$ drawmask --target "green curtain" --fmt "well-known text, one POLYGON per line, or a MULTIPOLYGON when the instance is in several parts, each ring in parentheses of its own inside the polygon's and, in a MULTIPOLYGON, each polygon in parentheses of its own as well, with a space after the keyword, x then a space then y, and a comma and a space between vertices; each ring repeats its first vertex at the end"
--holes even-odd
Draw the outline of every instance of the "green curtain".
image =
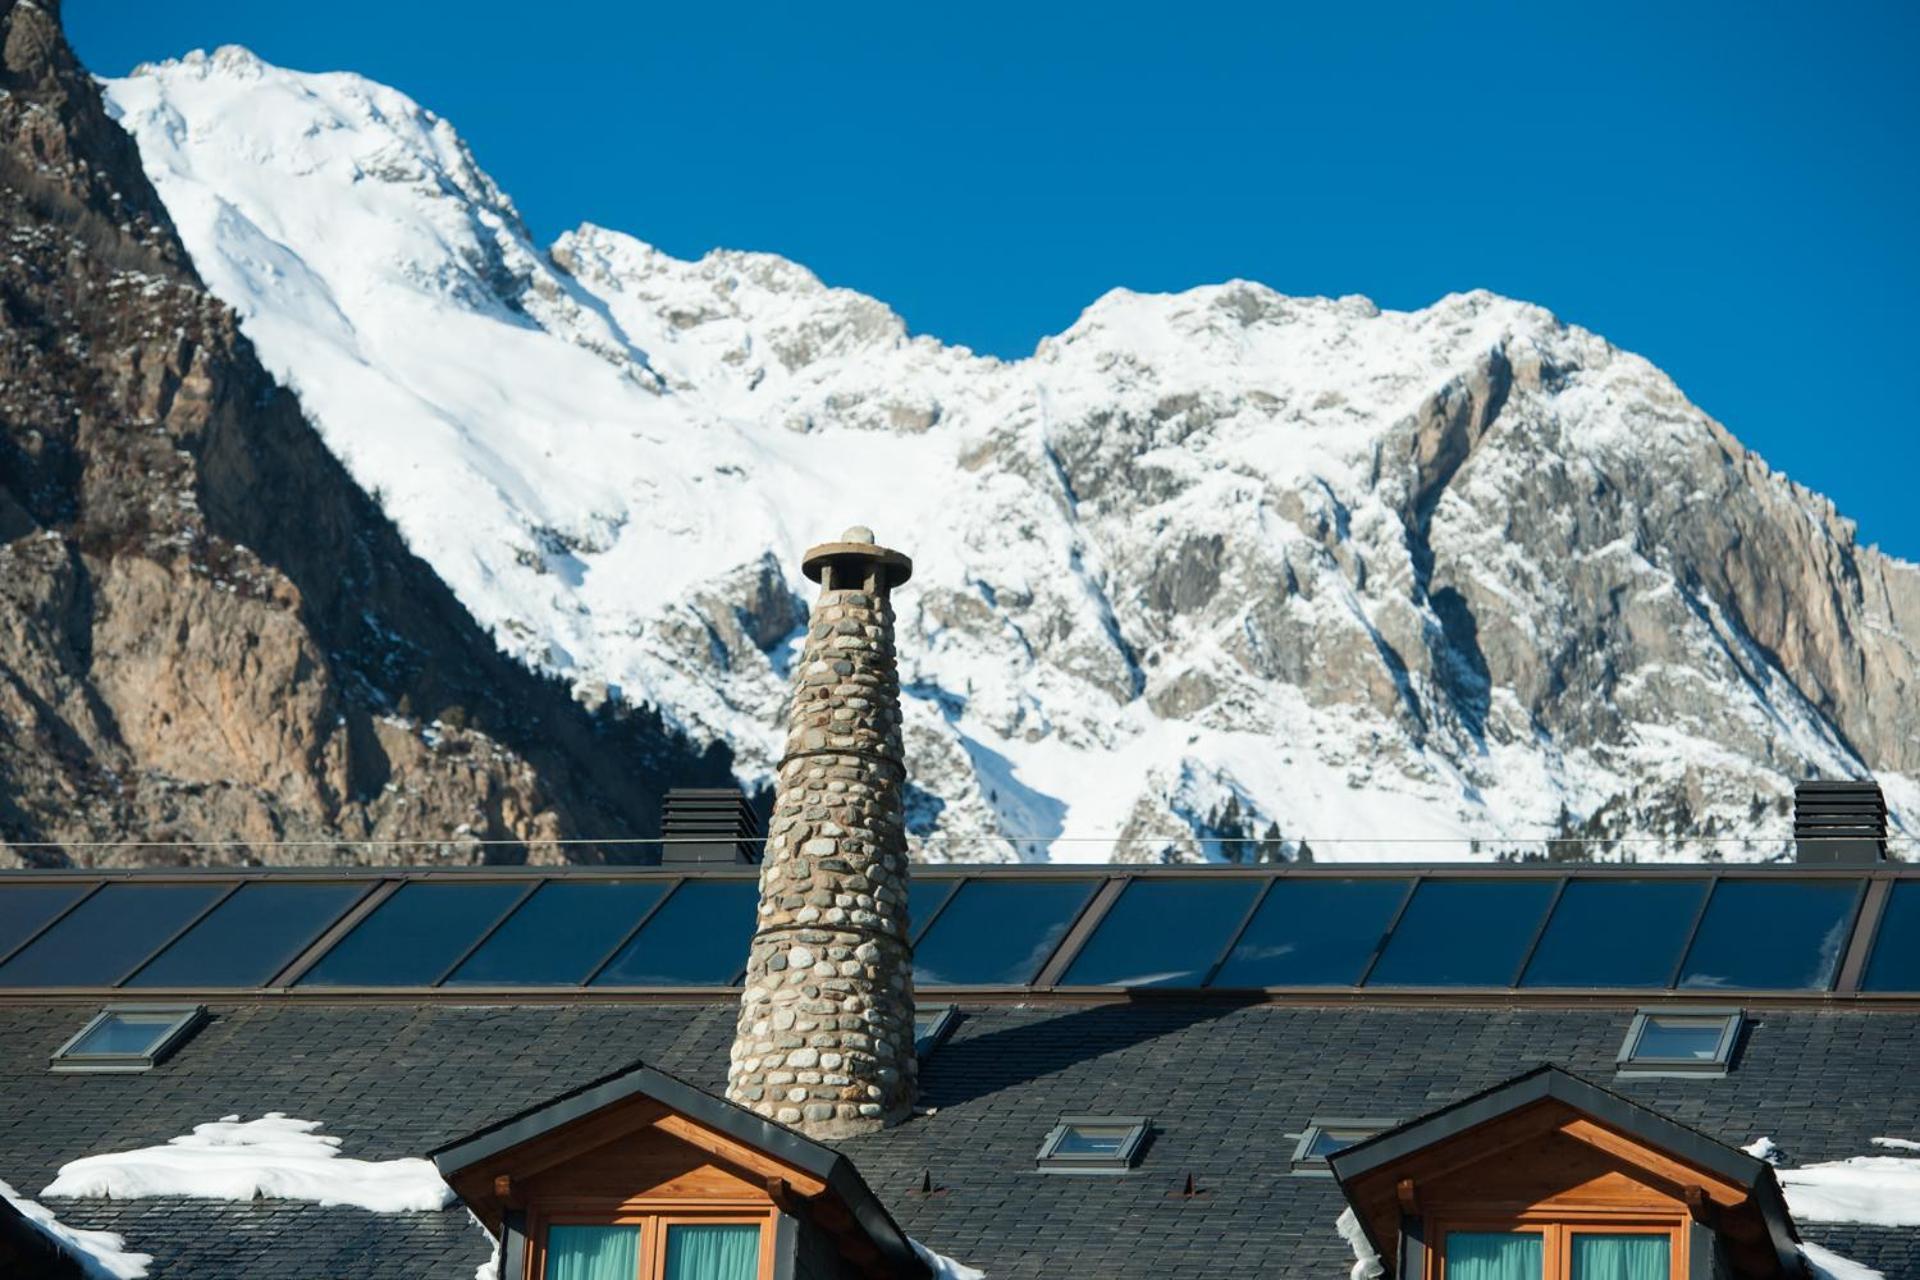
POLYGON ((1572 1280, 1670 1280, 1670 1241, 1667 1235, 1575 1233, 1572 1238, 1572 1280))
POLYGON ((634 1226, 553 1225, 547 1231, 546 1280, 637 1280, 641 1229, 634 1226))
POLYGON ((1543 1237, 1537 1233, 1448 1232, 1446 1236, 1446 1272, 1449 1280, 1542 1280, 1543 1237))
POLYGON ((745 1224, 716 1224, 712 1225, 671 1225, 668 1229, 667 1255, 664 1280, 756 1280, 759 1263, 759 1227, 745 1224))

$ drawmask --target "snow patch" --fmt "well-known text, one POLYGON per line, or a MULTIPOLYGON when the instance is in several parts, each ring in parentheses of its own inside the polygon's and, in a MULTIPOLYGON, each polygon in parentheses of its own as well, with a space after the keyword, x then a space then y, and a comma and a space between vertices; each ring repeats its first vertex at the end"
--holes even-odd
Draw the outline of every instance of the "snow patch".
POLYGON ((0 1180, 0 1195, 22 1214, 25 1219, 54 1242, 61 1250, 79 1261, 89 1280, 140 1280, 147 1275, 153 1256, 126 1251, 124 1237, 112 1232, 70 1228, 58 1221, 54 1214, 35 1201, 21 1196, 6 1182, 0 1180))
POLYGON ((970 1267, 937 1253, 910 1237, 908 1242, 919 1257, 932 1271, 935 1280, 985 1280, 985 1271, 970 1267))
POLYGON ((1840 1255, 1815 1243, 1804 1242, 1799 1249, 1808 1263, 1814 1280, 1886 1280, 1883 1273, 1840 1255))
POLYGON ((1377 1280, 1385 1274, 1384 1267, 1377 1252, 1367 1237, 1354 1211, 1350 1207, 1343 1210, 1336 1221, 1336 1229, 1354 1253, 1355 1261, 1350 1271, 1349 1280, 1377 1280))
MULTIPOLYGON (((1775 1170, 1793 1217, 1803 1222, 1852 1223, 1893 1227, 1920 1227, 1920 1157, 1860 1156, 1775 1170)), ((1912 1150, 1916 1145, 1905 1139, 1875 1139, 1878 1145, 1912 1150)))
POLYGON ((350 1205, 381 1214, 445 1209, 456 1198, 429 1160, 411 1157, 377 1162, 341 1157, 338 1138, 319 1134, 321 1122, 296 1119, 272 1111, 259 1119, 244 1122, 236 1115, 195 1127, 192 1133, 156 1146, 80 1158, 63 1166, 42 1195, 54 1197, 107 1197, 118 1199, 175 1196, 241 1201, 262 1197, 309 1201, 325 1206, 350 1205))
POLYGON ((1746 1153, 1771 1165, 1778 1165, 1783 1158, 1781 1150, 1768 1136, 1762 1136, 1740 1149, 1746 1153))

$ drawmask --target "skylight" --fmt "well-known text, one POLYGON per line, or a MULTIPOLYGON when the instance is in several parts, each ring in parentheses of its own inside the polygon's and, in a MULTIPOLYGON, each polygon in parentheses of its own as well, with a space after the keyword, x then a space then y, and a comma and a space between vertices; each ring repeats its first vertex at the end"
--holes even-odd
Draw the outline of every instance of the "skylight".
POLYGON ((1617 1071, 1626 1076, 1722 1076, 1727 1072, 1744 1018, 1738 1009, 1670 1011, 1643 1009, 1635 1013, 1617 1058, 1617 1071))
POLYGON ((1150 1121, 1148 1117, 1126 1116, 1064 1116, 1047 1135, 1036 1157, 1036 1167, 1043 1172, 1095 1174, 1121 1174, 1130 1169, 1138 1158, 1150 1121))
POLYGON ((953 1004, 917 1008, 915 1020, 915 1047, 916 1057, 923 1062, 946 1039, 958 1021, 958 1010, 953 1004))
POLYGON ((1326 1160, 1330 1155, 1396 1126, 1400 1121, 1386 1118, 1363 1118, 1315 1117, 1299 1138, 1291 1162, 1292 1170, 1297 1174, 1312 1176, 1332 1176, 1326 1160))
POLYGON ((51 1055, 50 1069, 57 1072, 136 1072, 151 1069, 178 1048, 205 1018, 203 1005, 122 1005, 101 1010, 77 1033, 51 1055))

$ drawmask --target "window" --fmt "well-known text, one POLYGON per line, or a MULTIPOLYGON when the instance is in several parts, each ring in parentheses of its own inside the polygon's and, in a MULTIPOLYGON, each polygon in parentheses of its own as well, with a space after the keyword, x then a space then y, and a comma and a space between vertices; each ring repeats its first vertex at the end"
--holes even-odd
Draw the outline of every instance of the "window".
POLYGON ((640 931, 592 981, 593 986, 724 986, 733 985, 743 972, 756 925, 757 882, 747 879, 688 879, 660 905, 640 931))
POLYGON ((1743 1021, 1742 1013, 1735 1009, 1675 1011, 1641 1010, 1633 1017, 1617 1058, 1617 1071, 1628 1076, 1725 1076, 1743 1021))
POLYGON ((1920 881, 1906 880, 1893 886, 1880 923, 1871 958, 1861 985, 1864 990, 1880 992, 1920 992, 1920 881))
POLYGON ((124 985, 132 988, 246 988, 263 986, 305 950, 321 932, 367 892, 366 884, 251 882, 224 899, 186 933, 138 970, 124 985))
POLYGON ((1016 985, 1032 982, 1090 899, 1098 881, 1090 880, 973 879, 958 888, 914 948, 916 986, 965 986, 1016 985))
POLYGON ((1674 1262, 1679 1225, 1656 1221, 1625 1223, 1564 1223, 1532 1220, 1513 1224, 1464 1226, 1445 1230, 1439 1280, 1674 1280, 1674 1262))
POLYGON ((661 898, 668 886, 665 882, 589 880, 548 882, 522 905, 447 980, 449 985, 576 985, 584 981, 627 938, 661 898))
POLYGON ((298 981, 298 985, 359 987, 432 986, 526 894, 530 886, 525 881, 414 881, 403 885, 331 949, 298 981))
POLYGON ((102 987, 115 985, 217 901, 230 886, 218 883, 153 883, 121 882, 106 885, 62 916, 0 966, 0 987, 102 987))
POLYGON ((1434 878, 1419 885, 1367 981, 1369 987, 1511 987, 1557 887, 1553 880, 1517 876, 1507 880, 1434 878))
POLYGON ((621 1212, 599 1221, 588 1221, 571 1214, 550 1219, 544 1231, 540 1256, 532 1273, 546 1280, 758 1280, 771 1273, 770 1234, 763 1214, 675 1212, 621 1212))
POLYGON ((1200 986, 1249 910, 1261 886, 1254 878, 1232 877, 1214 880, 1138 879, 1129 884, 1079 952, 1061 983, 1070 986, 1200 986))
POLYGON ((959 1020, 958 1009, 953 1005, 952 1004, 917 1009, 915 1020, 915 1057, 924 1062, 945 1039, 959 1020))
POLYGON ((1395 1126, 1400 1122, 1393 1119, 1316 1118, 1299 1137, 1291 1162, 1294 1173, 1310 1176, 1331 1176, 1326 1157, 1395 1126))
POLYGON ((1045 1138, 1036 1158, 1036 1167, 1045 1172, 1113 1174, 1126 1172, 1137 1161, 1150 1121, 1147 1117, 1104 1116, 1065 1116, 1045 1138))
POLYGON ((1668 987, 1709 886, 1705 879, 1591 879, 1571 878, 1554 909, 1520 985, 1527 987, 1568 988, 1668 987))
POLYGON ((1826 990, 1832 985, 1864 885, 1847 879, 1725 879, 1715 887, 1683 968, 1680 987, 1777 990, 1826 990))
POLYGON ((152 1005, 126 1005, 102 1010, 50 1057, 50 1069, 57 1072, 136 1072, 151 1069, 178 1048, 204 1019, 204 1006, 152 1005))
POLYGON ((1275 879, 1257 911, 1210 985, 1223 988, 1255 988, 1293 986, 1354 986, 1378 952, 1383 934, 1408 894, 1409 880, 1380 878, 1333 879, 1284 877, 1275 879))

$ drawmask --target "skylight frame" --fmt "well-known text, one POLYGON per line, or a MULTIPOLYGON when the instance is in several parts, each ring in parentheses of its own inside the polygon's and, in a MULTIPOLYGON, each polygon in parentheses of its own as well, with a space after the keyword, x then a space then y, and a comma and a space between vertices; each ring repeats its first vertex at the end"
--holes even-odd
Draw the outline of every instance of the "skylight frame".
POLYGON ((1045 1137, 1035 1157, 1036 1170, 1043 1173, 1077 1175, 1119 1176, 1130 1172, 1136 1165, 1152 1122, 1151 1117, 1110 1115, 1063 1115, 1045 1137), (1074 1130, 1085 1128, 1114 1128, 1127 1127, 1116 1151, 1110 1154, 1062 1153, 1059 1149, 1074 1130))
POLYGON ((208 1019, 204 1004, 156 1003, 122 1003, 103 1007, 74 1034, 50 1055, 48 1070, 57 1073, 136 1073, 150 1070, 164 1062, 208 1019), (77 1047, 109 1020, 129 1014, 174 1014, 173 1021, 163 1026, 142 1053, 82 1052, 77 1047))
POLYGON ((929 1010, 917 1011, 916 1020, 920 1017, 930 1017, 931 1021, 925 1032, 916 1031, 914 1047, 917 1061, 925 1061, 947 1039, 960 1020, 959 1010, 955 1004, 948 1003, 929 1010))
POLYGON ((1344 1145, 1351 1146, 1398 1126, 1402 1122, 1396 1118, 1368 1117, 1314 1116, 1300 1135, 1290 1160, 1292 1175, 1306 1177, 1333 1177, 1327 1154, 1313 1154, 1313 1148, 1321 1137, 1329 1133, 1351 1131, 1358 1135, 1344 1145))
POLYGON ((1635 1011, 1616 1057, 1616 1077, 1621 1078, 1722 1078, 1730 1073, 1733 1055, 1746 1022, 1744 1010, 1738 1007, 1704 1008, 1684 1006, 1643 1006, 1635 1011), (1717 1017, 1723 1024, 1711 1058, 1681 1057, 1663 1057, 1639 1053, 1639 1046, 1650 1022, 1663 1019, 1693 1022, 1709 1022, 1717 1017))

